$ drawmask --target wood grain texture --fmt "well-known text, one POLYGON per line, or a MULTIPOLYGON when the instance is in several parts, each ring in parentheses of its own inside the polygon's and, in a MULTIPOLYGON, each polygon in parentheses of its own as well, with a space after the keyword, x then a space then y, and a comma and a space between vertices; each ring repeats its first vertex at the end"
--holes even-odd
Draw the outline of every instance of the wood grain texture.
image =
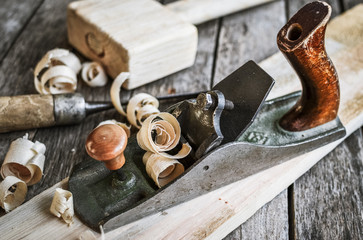
MULTIPOLYGON (((232 15, 222 18, 215 62, 213 85, 217 83, 247 61, 251 59, 259 61, 278 51, 275 40, 277 31, 283 26, 286 21, 284 17, 284 5, 283 1, 277 1, 248 11, 232 15)), ((268 236, 274 236, 278 239, 288 239, 287 190, 283 193, 259 210, 245 223, 236 229, 226 237, 226 240, 239 239, 264 239, 268 236)))
POLYGON ((107 73, 114 78, 122 72, 131 72, 130 78, 122 85, 128 89, 133 89, 191 66, 194 62, 197 44, 197 32, 195 26, 183 21, 172 12, 166 9, 158 2, 147 0, 131 0, 117 1, 113 0, 95 1, 77 1, 69 5, 67 14, 68 36, 69 42, 79 51, 87 57, 103 64, 107 73))
POLYGON ((301 178, 296 181, 294 185, 296 233, 297 239, 360 239, 363 235, 363 141, 361 131, 358 130, 301 178))
POLYGON ((278 240, 289 239, 288 234, 288 215, 287 194, 287 190, 285 190, 277 196, 270 202, 266 204, 260 209, 250 218, 244 223, 224 238, 224 240, 232 240, 265 239, 267 240, 274 239, 278 240))
POLYGON ((224 16, 230 14, 262 4, 272 1, 270 0, 257 0, 253 1, 247 0, 241 0, 237 1, 233 0, 226 0, 222 1, 216 0, 189 0, 187 1, 176 1, 173 3, 166 5, 167 8, 175 13, 185 21, 194 24, 198 24, 224 16))
POLYGON ((198 26, 198 48, 195 62, 193 66, 152 83, 134 90, 134 94, 142 92, 146 92, 155 96, 162 96, 173 93, 183 93, 192 92, 205 91, 210 89, 213 68, 214 54, 218 29, 218 21, 214 20, 207 23, 202 24, 198 26))
POLYGON ((306 5, 296 13, 280 31, 277 36, 277 43, 280 50, 298 75, 302 86, 302 94, 300 98, 293 108, 288 111, 279 121, 281 127, 286 130, 291 131, 303 131, 323 124, 333 120, 337 117, 340 99, 339 84, 339 78, 336 70, 325 50, 325 34, 327 22, 330 19, 331 9, 326 3, 320 2, 314 2, 306 5), (306 19, 311 19, 311 21, 306 21, 306 19), (320 12, 319 16, 316 12, 320 12))
POLYGON ((4 132, 13 131, 29 128, 36 128, 44 126, 53 126, 55 123, 54 109, 53 98, 51 95, 20 95, 22 96, 8 97, 0 97, 0 115, 5 117, 0 118, 0 133, 4 132))
POLYGON ((222 19, 222 24, 220 32, 218 48, 214 74, 213 85, 216 84, 235 70, 240 66, 249 60, 253 60, 258 62, 278 51, 276 44, 276 35, 279 29, 284 25, 286 21, 284 13, 284 1, 278 1, 267 4, 258 8, 255 8, 243 13, 226 17, 222 19), (269 11, 269 15, 265 13, 269 11))
POLYGON ((0 37, 1 35, 0 43, 0 63, 8 51, 9 47, 13 44, 17 37, 21 32, 24 27, 36 11, 43 0, 31 0, 27 1, 17 0, 1 0, 0 17, 0 37))
MULTIPOLYGON (((298 10, 308 3, 313 2, 310 0, 288 0, 288 10, 287 8, 289 18, 293 16, 298 10)), ((343 8, 342 10, 340 3, 340 0, 323 0, 323 1, 328 3, 332 8, 332 17, 334 17, 338 15, 342 12, 343 8)))

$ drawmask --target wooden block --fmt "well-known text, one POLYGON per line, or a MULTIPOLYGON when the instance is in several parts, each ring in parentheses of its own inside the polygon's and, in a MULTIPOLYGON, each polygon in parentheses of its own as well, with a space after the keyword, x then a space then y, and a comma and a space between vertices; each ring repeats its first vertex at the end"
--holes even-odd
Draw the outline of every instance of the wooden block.
POLYGON ((198 0, 180 1, 164 6, 152 0, 107 0, 101 1, 90 0, 73 2, 68 7, 68 16, 67 21, 69 42, 78 50, 87 57, 95 61, 101 62, 110 76, 114 79, 120 72, 130 72, 132 77, 122 86, 129 90, 153 81, 193 65, 197 47, 197 29, 190 23, 200 23, 234 12, 268 2, 273 0, 257 0, 253 1, 247 0, 224 0, 222 4, 221 0, 198 0))
POLYGON ((120 72, 131 72, 131 77, 123 86, 128 89, 132 89, 190 66, 194 63, 197 45, 197 30, 194 26, 183 21, 158 3, 150 0, 126 0, 122 1, 108 0, 102 1, 92 0, 74 2, 68 5, 68 17, 67 21, 69 42, 87 57, 102 63, 110 76, 114 79, 120 72))

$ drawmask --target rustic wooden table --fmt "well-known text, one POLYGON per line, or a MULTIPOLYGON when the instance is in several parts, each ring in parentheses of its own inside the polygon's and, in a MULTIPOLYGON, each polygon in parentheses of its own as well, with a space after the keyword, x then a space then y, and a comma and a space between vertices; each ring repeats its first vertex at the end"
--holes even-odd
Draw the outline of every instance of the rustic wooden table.
MULTIPOLYGON (((331 153, 293 184, 260 210, 246 222, 229 234, 226 239, 363 239, 363 146, 362 131, 358 130, 331 153)), ((139 92, 146 92, 156 96, 163 96, 171 92, 180 93, 208 90, 215 84, 249 59, 258 62, 278 51, 276 44, 276 36, 278 31, 285 23, 289 17, 308 1, 281 0, 270 3, 202 24, 198 26, 199 34, 198 54, 194 66, 165 78, 132 91, 123 91, 124 100, 139 92)), ((47 51, 54 48, 73 48, 67 43, 66 24, 66 7, 69 1, 35 0, 1 0, 0 15, 0 96, 4 96, 36 93, 33 82, 33 70, 36 64, 47 51)), ((86 136, 100 121, 112 118, 121 119, 114 109, 88 117, 81 125, 31 130, 0 134, 0 163, 2 163, 11 141, 28 133, 30 138, 45 143, 47 147, 44 174, 41 182, 29 188, 27 200, 38 194, 68 176, 76 164, 86 157, 84 146, 86 136)), ((92 89, 79 82, 77 91, 83 93, 88 100, 104 101, 110 99, 109 92, 110 83, 104 88, 92 89)), ((363 1, 361 0, 328 0, 333 9, 333 17, 363 1)), ((1 210, 1 215, 5 213, 1 210)))

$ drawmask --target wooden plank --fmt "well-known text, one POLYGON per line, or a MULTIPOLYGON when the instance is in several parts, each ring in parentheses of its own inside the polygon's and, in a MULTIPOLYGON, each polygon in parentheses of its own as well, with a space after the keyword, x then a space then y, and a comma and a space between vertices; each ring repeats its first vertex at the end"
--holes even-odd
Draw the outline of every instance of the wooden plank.
MULTIPOLYGON (((224 17, 221 22, 221 26, 217 50, 217 57, 215 65, 214 85, 247 61, 251 59, 256 61, 260 61, 278 51, 275 39, 278 31, 286 21, 284 11, 284 1, 277 1, 245 12, 224 17)), ((226 239, 262 239, 268 232, 270 236, 274 236, 278 239, 288 239, 288 234, 287 191, 284 190, 280 195, 262 208, 245 223, 240 226, 227 236, 226 239)))
POLYGON ((27 1, 17 0, 4 0, 1 2, 0 15, 0 36, 2 36, 0 40, 0 63, 10 47, 16 39, 21 32, 23 28, 36 11, 39 6, 42 2, 42 0, 31 0, 27 1))
MULTIPOLYGON (((287 0, 288 2, 288 14, 289 18, 293 16, 298 10, 308 3, 312 1, 310 0, 287 0)), ((338 15, 342 12, 343 8, 342 10, 339 0, 323 0, 326 2, 332 7, 332 15, 330 16, 334 17, 338 15)))
POLYGON ((295 182, 294 187, 296 233, 297 239, 361 239, 363 235, 363 163, 362 159, 363 153, 363 141, 361 131, 359 129, 343 143, 321 161, 302 177, 295 182))
POLYGON ((260 209, 250 218, 248 220, 225 237, 224 240, 266 239, 277 239, 275 240, 289 239, 288 234, 288 217, 287 194, 287 190, 284 190, 270 202, 266 204, 260 209))
POLYGON ((176 1, 173 3, 166 5, 167 8, 175 13, 185 21, 194 24, 198 24, 230 14, 262 4, 267 3, 272 1, 270 0, 256 0, 252 1, 248 0, 241 0, 237 1, 233 0, 226 0, 222 1, 216 0, 189 0, 187 1, 176 1))
POLYGON ((276 35, 279 30, 286 22, 284 11, 284 5, 283 1, 272 2, 261 7, 252 9, 249 11, 242 14, 229 16, 222 19, 222 25, 220 33, 215 72, 213 83, 215 85, 225 77, 249 60, 253 60, 258 62, 278 51, 276 43, 276 35))
POLYGON ((198 49, 195 62, 193 66, 189 68, 166 77, 157 81, 141 87, 134 90, 134 94, 142 92, 146 92, 154 96, 162 96, 174 93, 178 94, 182 93, 204 91, 210 89, 212 74, 212 70, 214 58, 214 53, 218 28, 218 21, 214 20, 198 26, 198 49))

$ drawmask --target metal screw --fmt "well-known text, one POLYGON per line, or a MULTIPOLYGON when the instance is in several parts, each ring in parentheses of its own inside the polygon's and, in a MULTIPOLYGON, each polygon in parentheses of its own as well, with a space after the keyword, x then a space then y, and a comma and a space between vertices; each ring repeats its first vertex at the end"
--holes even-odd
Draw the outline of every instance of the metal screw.
POLYGON ((225 100, 225 105, 224 109, 227 110, 233 110, 234 109, 234 105, 232 101, 228 100, 225 100))
POLYGON ((197 103, 203 110, 207 110, 212 106, 213 102, 212 96, 208 93, 203 93, 199 95, 198 95, 197 99, 197 103))

